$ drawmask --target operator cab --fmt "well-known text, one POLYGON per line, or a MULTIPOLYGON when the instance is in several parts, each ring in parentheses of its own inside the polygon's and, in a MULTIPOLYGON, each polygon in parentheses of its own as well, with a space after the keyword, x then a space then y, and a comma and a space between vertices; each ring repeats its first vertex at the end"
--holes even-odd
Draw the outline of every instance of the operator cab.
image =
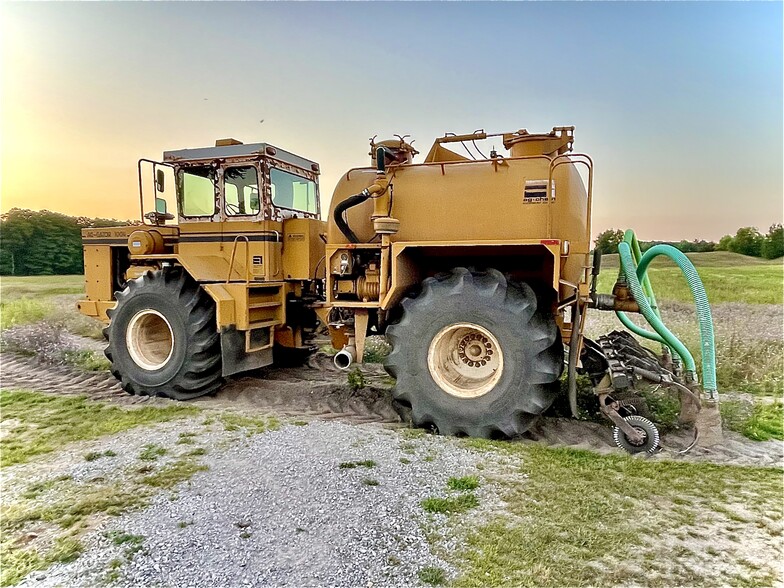
MULTIPOLYGON (((266 143, 244 144, 233 139, 217 140, 215 147, 187 149, 163 152, 163 162, 139 161, 140 188, 142 192, 142 166, 144 162, 152 164, 156 194, 164 191, 165 168, 171 168, 176 186, 177 218, 180 223, 220 221, 280 221, 290 218, 320 218, 320 198, 318 184, 319 167, 317 163, 266 143)), ((167 212, 165 200, 156 196, 155 211, 144 216, 154 224, 162 224, 167 220, 173 220, 174 216, 167 212)))

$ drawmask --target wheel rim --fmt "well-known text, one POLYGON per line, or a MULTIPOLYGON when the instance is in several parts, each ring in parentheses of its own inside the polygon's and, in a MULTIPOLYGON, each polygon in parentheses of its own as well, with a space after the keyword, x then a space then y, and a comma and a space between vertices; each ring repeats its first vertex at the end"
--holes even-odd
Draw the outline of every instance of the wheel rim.
POLYGON ((443 328, 431 341, 428 352, 428 367, 431 375, 440 388, 451 395, 460 398, 476 398, 487 394, 498 382, 502 374, 504 365, 503 354, 496 338, 490 331, 479 325, 471 323, 457 323, 443 328))
POLYGON ((150 309, 145 309, 135 314, 129 323, 126 333, 126 346, 130 356, 135 363, 143 369, 150 371, 158 370, 168 363, 172 355, 174 347, 174 334, 170 323, 160 312, 150 309))
POLYGON ((641 427, 633 426, 636 431, 642 435, 642 439, 638 444, 629 439, 628 436, 624 435, 628 443, 633 446, 637 447, 641 447, 645 446, 648 441, 648 434, 646 430, 641 427))

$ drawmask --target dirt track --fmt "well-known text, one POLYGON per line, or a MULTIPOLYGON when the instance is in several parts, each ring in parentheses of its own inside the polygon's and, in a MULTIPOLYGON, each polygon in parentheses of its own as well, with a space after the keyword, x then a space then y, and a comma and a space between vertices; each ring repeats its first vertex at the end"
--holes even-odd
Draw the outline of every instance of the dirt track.
MULTIPOLYGON (((402 426, 401 419, 393 407, 389 381, 379 365, 366 365, 362 368, 366 383, 365 388, 353 392, 348 385, 346 374, 336 369, 327 355, 317 354, 303 367, 268 369, 229 380, 216 394, 195 400, 193 404, 206 408, 231 409, 272 413, 284 416, 323 420, 337 420, 350 423, 381 423, 402 426)), ((50 393, 86 395, 93 399, 125 404, 155 403, 162 404, 173 402, 166 399, 132 396, 123 392, 116 380, 107 372, 87 372, 71 367, 43 363, 33 358, 3 352, 0 356, 0 387, 7 389, 31 389, 50 393)), ((753 442, 735 433, 725 432, 723 445, 711 448, 696 447, 684 456, 677 453, 689 445, 694 437, 692 431, 677 431, 662 437, 663 450, 656 458, 694 460, 743 465, 784 466, 784 443, 779 441, 753 442)), ((531 441, 553 446, 564 446, 608 453, 618 451, 612 442, 611 429, 601 424, 561 418, 543 418, 525 434, 524 441, 531 441)))
MULTIPOLYGON (((252 375, 232 378, 215 394, 192 401, 194 405, 213 408, 231 408, 275 413, 285 416, 300 416, 328 420, 337 419, 353 423, 368 422, 401 423, 400 418, 393 408, 389 386, 382 385, 383 371, 378 365, 363 369, 366 385, 362 390, 352 391, 347 383, 346 374, 333 367, 330 357, 318 355, 301 368, 282 368, 258 371, 252 375)), ((109 372, 88 372, 72 367, 41 362, 34 358, 3 352, 0 356, 0 387, 7 389, 30 389, 49 393, 86 395, 94 400, 109 400, 120 404, 167 403, 171 401, 165 399, 129 395, 124 392, 115 378, 109 372)))

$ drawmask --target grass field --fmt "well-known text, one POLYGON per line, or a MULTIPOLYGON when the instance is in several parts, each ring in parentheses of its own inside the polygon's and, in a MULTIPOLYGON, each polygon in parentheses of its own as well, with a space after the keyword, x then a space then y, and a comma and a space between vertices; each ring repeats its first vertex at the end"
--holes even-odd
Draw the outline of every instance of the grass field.
POLYGON ((75 301, 75 296, 84 292, 84 277, 80 275, 61 276, 0 277, 0 328, 8 328, 17 325, 34 323, 62 312, 62 304, 68 296, 67 301, 75 301))
POLYGON ((464 444, 484 451, 495 452, 517 461, 519 477, 510 476, 508 471, 499 477, 506 512, 472 527, 468 533, 468 550, 457 554, 462 573, 454 585, 459 587, 516 586, 772 586, 777 582, 777 565, 761 554, 774 552, 781 547, 782 491, 781 469, 759 468, 642 460, 624 456, 602 456, 586 451, 467 439, 464 444))
MULTIPOLYGON (((752 304, 782 304, 784 300, 784 265, 781 260, 766 260, 728 252, 711 252, 687 254, 697 269, 704 284, 711 304, 726 302, 742 302, 752 304)), ((657 300, 692 302, 691 292, 679 268, 670 260, 661 256, 653 261, 648 272, 657 300)), ((619 267, 618 255, 608 255, 602 257, 602 269, 597 289, 601 292, 610 292, 617 276, 619 267)))

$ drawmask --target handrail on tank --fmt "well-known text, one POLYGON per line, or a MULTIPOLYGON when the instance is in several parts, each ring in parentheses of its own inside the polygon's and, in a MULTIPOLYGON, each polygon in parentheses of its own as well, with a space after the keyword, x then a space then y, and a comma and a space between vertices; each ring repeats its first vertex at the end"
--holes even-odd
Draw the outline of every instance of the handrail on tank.
POLYGON ((144 213, 144 197, 143 188, 142 163, 148 163, 152 164, 152 175, 153 193, 156 193, 157 188, 156 183, 156 172, 157 166, 165 166, 174 169, 174 165, 144 158, 140 158, 137 163, 137 169, 140 200, 140 218, 143 224, 145 220, 144 213))
POLYGON ((587 207, 586 240, 590 242, 591 232, 592 210, 593 159, 585 153, 567 153, 559 155, 551 160, 547 188, 547 202, 548 206, 547 221, 547 236, 549 239, 552 235, 552 206, 553 202, 552 198, 553 174, 556 167, 566 164, 584 164, 588 170, 587 207))
POLYGON ((226 282, 228 284, 231 280, 232 271, 236 253, 237 245, 240 239, 244 240, 246 244, 245 282, 248 284, 250 280, 248 275, 249 265, 249 238, 245 235, 238 235, 234 240, 226 282))
MULTIPOLYGON (((551 158, 546 155, 528 155, 524 156, 488 158, 484 159, 453 161, 438 162, 395 164, 388 165, 388 170, 396 171, 402 169, 415 167, 438 166, 460 165, 498 162, 499 160, 512 161, 538 159, 543 159, 550 162, 551 158)), ((374 167, 367 166, 350 168, 346 173, 346 181, 350 180, 350 176, 351 172, 364 170, 369 171, 376 171, 374 167)))

